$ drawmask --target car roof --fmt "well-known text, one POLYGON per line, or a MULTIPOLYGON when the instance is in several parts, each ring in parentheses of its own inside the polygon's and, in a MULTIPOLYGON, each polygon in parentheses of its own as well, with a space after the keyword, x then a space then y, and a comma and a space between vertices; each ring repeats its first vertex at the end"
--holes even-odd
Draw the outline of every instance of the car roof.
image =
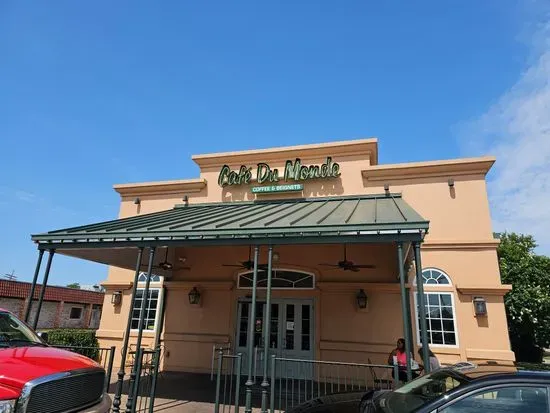
POLYGON ((544 379, 550 380, 550 365, 546 364, 536 364, 505 362, 494 362, 490 361, 479 364, 467 363, 463 363, 459 366, 452 366, 449 368, 456 370, 465 376, 471 381, 475 381, 489 378, 493 379, 499 376, 509 378, 516 377, 519 379, 544 379))

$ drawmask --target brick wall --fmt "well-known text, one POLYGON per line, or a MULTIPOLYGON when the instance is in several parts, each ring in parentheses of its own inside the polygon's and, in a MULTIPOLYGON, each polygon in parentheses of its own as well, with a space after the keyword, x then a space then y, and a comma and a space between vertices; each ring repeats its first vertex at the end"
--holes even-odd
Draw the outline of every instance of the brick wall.
MULTIPOLYGON (((37 327, 39 329, 48 329, 55 328, 55 323, 56 315, 58 307, 58 303, 54 302, 44 301, 42 307, 37 327)), ((32 311, 29 319, 29 323, 32 327, 35 317, 38 304, 37 302, 34 302, 32 311)))
POLYGON ((87 315, 87 305, 80 304, 76 303, 69 303, 65 302, 63 308, 60 318, 60 328, 88 328, 86 321, 87 315), (81 309, 80 318, 76 319, 71 319, 70 316, 72 308, 77 308, 81 309))
POLYGON ((24 300, 16 298, 0 297, 0 308, 2 308, 11 312, 15 314, 16 316, 20 317, 23 315, 19 312, 21 311, 21 306, 24 305, 24 300))

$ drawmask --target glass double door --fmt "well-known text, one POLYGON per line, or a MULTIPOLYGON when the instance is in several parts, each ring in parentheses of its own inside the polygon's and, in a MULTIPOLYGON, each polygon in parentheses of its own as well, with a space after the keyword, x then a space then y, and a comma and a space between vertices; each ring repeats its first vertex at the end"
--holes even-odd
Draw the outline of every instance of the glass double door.
MULTIPOLYGON (((273 299, 271 303, 269 349, 267 357, 275 356, 287 359, 294 359, 309 360, 313 359, 313 304, 311 300, 280 299, 273 299)), ((255 375, 261 377, 263 373, 264 353, 264 319, 267 306, 265 301, 258 301, 256 305, 255 314, 251 314, 251 302, 242 300, 238 304, 238 316, 236 346, 237 353, 243 353, 243 372, 247 373, 248 359, 248 351, 247 347, 249 332, 248 334, 249 319, 253 318, 253 357, 254 363, 253 370, 255 375)), ((294 371, 301 362, 278 362, 279 367, 277 372, 278 376, 296 375, 294 371)), ((267 364, 271 369, 271 363, 267 364)))

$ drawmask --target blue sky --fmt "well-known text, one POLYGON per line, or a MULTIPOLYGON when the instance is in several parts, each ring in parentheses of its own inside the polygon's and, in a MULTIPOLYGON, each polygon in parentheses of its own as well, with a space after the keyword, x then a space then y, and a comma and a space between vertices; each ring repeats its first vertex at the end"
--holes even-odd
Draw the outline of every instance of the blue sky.
MULTIPOLYGON (((372 1, 190 2, 92 1, 20 2, 0 1, 0 153, 2 164, 0 179, 0 275, 14 270, 19 279, 31 279, 37 255, 29 234, 116 217, 119 198, 112 188, 115 183, 196 177, 198 170, 189 157, 197 153, 258 148, 374 136, 379 138, 381 163, 436 159, 492 153, 504 159, 489 180, 496 230, 510 229, 537 234, 543 252, 550 252, 548 197, 536 200, 547 207, 528 205, 519 196, 534 189, 550 189, 550 140, 547 115, 550 104, 550 47, 547 9, 535 1, 372 1), (536 157, 534 165, 524 166, 516 156, 518 144, 524 157, 536 157)), ((107 274, 103 266, 57 256, 52 267, 51 282, 55 284, 100 282, 107 274)))

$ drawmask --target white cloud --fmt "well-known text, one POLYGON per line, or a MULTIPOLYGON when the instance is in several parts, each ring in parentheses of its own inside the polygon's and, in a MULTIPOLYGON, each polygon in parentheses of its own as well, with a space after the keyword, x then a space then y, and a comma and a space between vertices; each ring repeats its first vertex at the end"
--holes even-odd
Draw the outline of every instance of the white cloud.
POLYGON ((494 155, 498 158, 494 168, 488 179, 488 187, 495 231, 513 231, 533 235, 538 242, 540 252, 550 255, 550 20, 540 27, 533 37, 532 45, 533 57, 525 71, 520 75, 515 85, 501 96, 497 103, 490 107, 486 113, 465 125, 460 134, 461 142, 466 145, 470 153, 494 155))
POLYGON ((15 198, 21 201, 26 202, 32 202, 36 201, 36 196, 32 193, 26 191, 20 190, 16 190, 14 194, 15 198))

